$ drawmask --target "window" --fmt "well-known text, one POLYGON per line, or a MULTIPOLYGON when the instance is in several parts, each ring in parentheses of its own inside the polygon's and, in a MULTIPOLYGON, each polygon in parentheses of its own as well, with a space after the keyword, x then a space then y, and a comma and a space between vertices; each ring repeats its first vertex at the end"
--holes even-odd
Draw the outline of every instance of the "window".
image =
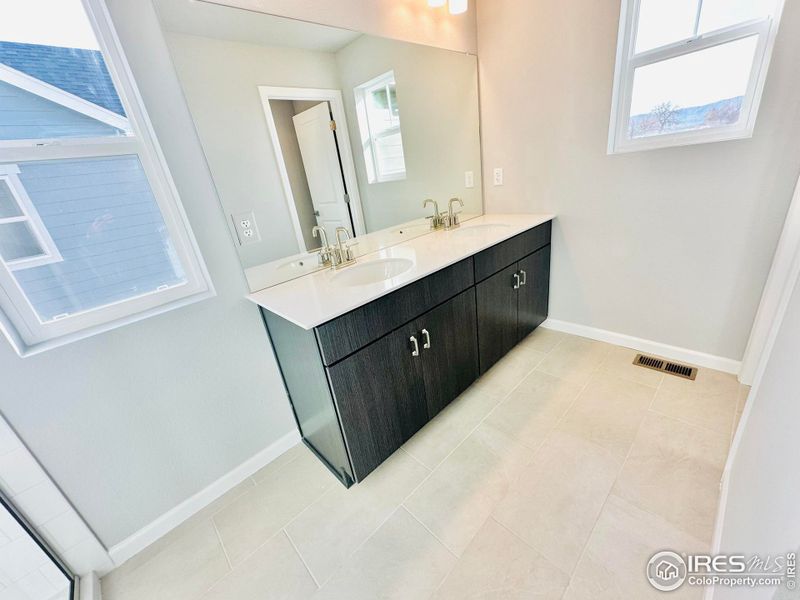
POLYGON ((63 260, 52 238, 43 223, 19 179, 20 168, 16 165, 0 165, 0 258, 11 271, 59 262, 63 260))
POLYGON ((358 120, 369 183, 383 182, 404 179, 406 175, 395 78, 393 72, 389 72, 358 87, 355 91, 358 120))
POLYGON ((609 142, 609 153, 745 138, 752 135, 782 7, 784 0, 623 0, 618 47, 609 142))
POLYGON ((102 0, 7 0, 0 28, 0 327, 20 355, 31 354, 193 302, 213 294, 211 283, 129 72, 102 0))

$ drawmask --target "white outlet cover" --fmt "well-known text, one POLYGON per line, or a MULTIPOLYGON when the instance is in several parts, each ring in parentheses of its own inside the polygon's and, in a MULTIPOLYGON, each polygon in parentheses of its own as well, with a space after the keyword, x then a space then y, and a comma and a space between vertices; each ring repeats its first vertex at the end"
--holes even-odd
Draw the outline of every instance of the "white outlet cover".
POLYGON ((465 187, 468 188, 474 188, 474 172, 472 171, 466 171, 465 174, 465 187))
POLYGON ((232 219, 236 233, 239 245, 247 245, 259 242, 261 239, 253 211, 249 212, 232 215, 232 219))
POLYGON ((503 186, 504 176, 503 168, 495 168, 493 175, 493 182, 495 186, 503 186))

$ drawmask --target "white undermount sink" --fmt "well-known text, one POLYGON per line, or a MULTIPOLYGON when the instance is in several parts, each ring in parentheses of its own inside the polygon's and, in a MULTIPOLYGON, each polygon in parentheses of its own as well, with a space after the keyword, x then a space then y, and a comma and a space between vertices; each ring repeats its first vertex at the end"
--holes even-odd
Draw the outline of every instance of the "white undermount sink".
POLYGON ((509 227, 509 225, 501 223, 483 223, 485 224, 467 225, 463 225, 454 231, 454 235, 463 236, 475 236, 494 233, 500 233, 509 227))
POLYGON ((356 286, 367 285, 382 282, 398 276, 409 270, 414 265, 413 261, 403 258, 384 258, 358 264, 346 268, 333 276, 333 282, 340 285, 349 286, 356 286))

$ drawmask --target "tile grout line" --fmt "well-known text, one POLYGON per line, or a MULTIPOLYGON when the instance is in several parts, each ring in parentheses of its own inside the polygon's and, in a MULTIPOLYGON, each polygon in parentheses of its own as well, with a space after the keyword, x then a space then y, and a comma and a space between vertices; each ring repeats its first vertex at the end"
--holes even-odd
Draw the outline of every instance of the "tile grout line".
MULTIPOLYGON (((607 354, 591 372, 586 381, 568 407, 555 423, 553 427, 545 436, 539 449, 557 432, 558 428, 583 394, 598 372, 600 372, 600 368, 607 358, 607 354)), ((575 565, 569 573, 565 573, 569 578, 569 582, 562 595, 565 594, 571 583, 573 575, 588 546, 588 543, 595 528, 604 507, 611 492, 609 491, 606 495, 603 504, 587 537, 582 550, 575 565)), ((540 549, 528 544, 532 548, 550 562, 550 560, 540 549)), ((604 448, 587 440, 587 442, 606 452, 604 448)), ((495 519, 500 525, 507 529, 501 522, 495 519)), ((616 477, 612 484, 611 489, 616 481, 616 477)), ((624 462, 620 466, 620 472, 624 462)))
POLYGON ((212 525, 214 529, 227 563, 230 571, 233 571, 233 567, 232 562, 229 556, 220 532, 215 521, 212 517, 210 520, 212 525))
POLYGON ((403 452, 418 464, 424 468, 429 472, 431 472, 435 469, 428 466, 423 463, 416 457, 402 446, 398 449, 403 452))
MULTIPOLYGON (((575 574, 588 550, 589 544, 597 528, 597 526, 616 485, 623 470, 630 456, 637 438, 644 422, 644 416, 640 421, 637 430, 629 447, 625 457, 621 462, 613 481, 604 499, 602 506, 598 512, 582 550, 573 568, 569 574, 570 580, 567 589, 571 586, 575 574)), ((662 378, 653 396, 652 404, 664 378, 662 378)))
MULTIPOLYGON (((624 468, 628 461, 638 438, 645 419, 642 418, 624 460, 622 462, 609 492, 606 496, 603 505, 600 510, 575 567, 570 575, 570 587, 576 571, 588 550, 589 543, 597 528, 600 518, 608 503, 609 498, 614 494, 614 489, 624 468)), ((652 412, 656 414, 662 414, 652 409, 656 397, 661 388, 664 378, 663 376, 657 386, 649 407, 645 412, 652 412)), ((640 507, 634 504, 636 508, 647 514, 669 523, 666 519, 662 516, 640 507)), ((682 424, 689 425, 678 419, 675 419, 682 424)), ((623 497, 617 496, 624 501, 630 502, 623 497)), ((693 537, 695 537, 691 534, 687 534, 693 537)))
MULTIPOLYGON (((409 508, 405 504, 433 475, 437 470, 480 426, 492 412, 509 397, 536 368, 541 361, 538 363, 522 376, 517 384, 495 404, 492 408, 438 464, 432 469, 425 467, 429 471, 423 479, 401 500, 396 509, 373 530, 347 557, 348 558, 352 556, 362 548, 391 518, 401 507, 418 522, 422 524, 409 508)), ((445 545, 431 532, 431 535, 445 547, 452 555, 452 551, 445 545)), ((562 338, 550 351, 551 352, 557 348, 566 338, 562 338)), ((400 449, 408 455, 414 457, 401 447, 400 449)), ((429 531, 425 525, 422 526, 429 531)))
MULTIPOLYGON (((668 414, 654 408, 650 408, 646 411, 653 414, 676 421, 685 426, 721 437, 726 437, 725 433, 715 430, 700 424, 691 422, 680 417, 668 414)), ((734 422, 735 420, 735 414, 734 416, 734 422)))
MULTIPOLYGON (((333 489, 333 483, 327 489, 310 503, 299 513, 293 517, 284 525, 270 535, 260 544, 250 552, 241 558, 237 565, 237 567, 246 562, 283 531, 288 538, 288 532, 284 531, 290 524, 313 505, 319 501, 333 489)), ((215 529, 216 530, 224 551, 232 570, 234 569, 232 563, 228 557, 224 542, 213 517, 223 510, 228 507, 224 507, 212 515, 210 518, 215 529)), ((276 471, 276 475, 292 464, 297 458, 290 461, 281 467, 276 471)), ((236 500, 253 491, 249 490, 236 498, 236 500)), ((263 510, 267 508, 259 504, 259 508, 263 510)), ((214 582, 215 586, 222 579, 214 582)), ((299 550, 294 548, 299 555, 299 550)), ((257 481, 256 486, 261 485, 257 481)), ((312 573, 312 579, 316 580, 312 573)), ((305 563, 301 555, 301 560, 305 563)))
POLYGON ((453 549, 452 549, 432 531, 429 527, 413 514, 405 504, 401 504, 397 510, 403 509, 407 514, 419 524, 444 548, 458 561, 460 558, 453 549))
MULTIPOLYGON (((437 540, 449 549, 439 538, 424 525, 404 503, 431 477, 438 467, 442 465, 485 421, 501 404, 507 400, 538 367, 547 355, 556 350, 568 337, 565 336, 547 353, 528 371, 524 373, 517 384, 498 402, 492 408, 462 440, 453 449, 421 483, 403 501, 401 505, 407 512, 425 527, 433 536, 437 540)), ((553 428, 542 440, 537 449, 533 449, 518 440, 511 440, 519 445, 531 451, 535 456, 567 413, 572 407, 588 385, 595 373, 599 368, 603 361, 601 361, 596 368, 592 370, 591 375, 580 389, 568 407, 556 423, 553 428)), ((541 372, 560 381, 566 381, 559 377, 545 373, 541 372)), ((533 550, 544 556, 540 550, 532 547, 533 550)), ((487 519, 493 519, 493 509, 487 519)), ((509 482, 509 486, 519 478, 518 477, 509 482)), ((474 536, 470 539, 470 543, 474 540, 474 536)), ((456 560, 460 560, 459 556, 456 560)))
POLYGON ((322 587, 316 577, 313 573, 308 565, 294 542, 291 537, 288 533, 284 527, 280 531, 285 537, 289 542, 298 557, 304 566, 306 570, 311 577, 318 589, 322 587))

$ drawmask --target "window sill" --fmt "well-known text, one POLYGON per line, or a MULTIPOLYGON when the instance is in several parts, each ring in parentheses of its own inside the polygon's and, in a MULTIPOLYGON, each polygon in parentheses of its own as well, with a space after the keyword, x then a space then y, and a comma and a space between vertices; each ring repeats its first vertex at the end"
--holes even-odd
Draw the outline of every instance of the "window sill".
POLYGON ((193 294, 153 308, 118 319, 114 321, 81 330, 77 332, 30 345, 25 343, 17 334, 12 326, 0 312, 0 329, 7 337, 19 357, 26 358, 79 341, 177 309, 215 297, 216 293, 209 280, 209 288, 193 294))

